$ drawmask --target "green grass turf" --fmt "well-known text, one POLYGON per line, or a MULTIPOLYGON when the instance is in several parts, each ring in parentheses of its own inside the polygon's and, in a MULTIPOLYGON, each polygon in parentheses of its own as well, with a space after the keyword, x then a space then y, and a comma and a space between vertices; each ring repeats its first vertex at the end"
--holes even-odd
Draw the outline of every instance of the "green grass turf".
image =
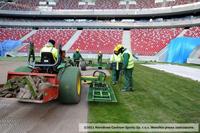
MULTIPOLYGON (((27 61, 28 59, 28 57, 26 56, 19 56, 21 57, 18 56, 16 57, 0 57, 0 61, 27 61)), ((40 58, 41 57, 36 56, 36 57, 37 62, 40 58)))
POLYGON ((27 57, 0 57, 0 61, 26 61, 27 59, 27 57))
MULTIPOLYGON (((91 123, 200 123, 200 83, 192 80, 180 77, 161 71, 145 67, 136 63, 134 73, 134 84, 135 92, 121 92, 120 90, 123 86, 123 81, 124 80, 120 79, 120 83, 116 86, 112 86, 118 99, 118 103, 89 103, 89 114, 88 121, 91 123)), ((109 77, 108 82, 111 83, 110 79, 109 77)))

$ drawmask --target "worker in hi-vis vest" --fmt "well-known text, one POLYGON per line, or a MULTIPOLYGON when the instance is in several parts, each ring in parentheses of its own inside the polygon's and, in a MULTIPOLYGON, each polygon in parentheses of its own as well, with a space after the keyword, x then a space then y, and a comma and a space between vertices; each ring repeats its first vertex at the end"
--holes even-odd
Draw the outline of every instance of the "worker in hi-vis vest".
POLYGON ((57 60, 58 55, 58 51, 55 47, 55 41, 51 39, 50 39, 46 45, 45 43, 45 46, 40 50, 40 54, 44 52, 48 52, 52 53, 54 61, 56 62, 57 60))
POLYGON ((111 55, 110 60, 112 72, 112 84, 114 85, 118 82, 121 68, 122 64, 122 60, 121 57, 122 59, 121 54, 117 51, 117 47, 116 49, 115 47, 113 55, 111 55))
POLYGON ((133 91, 133 75, 134 63, 134 59, 132 53, 125 48, 120 44, 119 43, 116 47, 116 49, 120 54, 121 52, 123 66, 122 68, 124 72, 124 88, 122 88, 122 90, 123 92, 128 91, 133 91))

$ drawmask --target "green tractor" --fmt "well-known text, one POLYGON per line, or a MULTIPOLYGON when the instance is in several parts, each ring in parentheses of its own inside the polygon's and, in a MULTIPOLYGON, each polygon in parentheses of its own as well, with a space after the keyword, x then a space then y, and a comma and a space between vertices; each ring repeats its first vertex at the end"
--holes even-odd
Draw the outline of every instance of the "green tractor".
POLYGON ((28 66, 22 66, 16 69, 15 72, 8 72, 8 81, 12 82, 15 77, 19 82, 19 79, 23 79, 23 84, 29 87, 25 88, 31 92, 31 98, 17 97, 18 101, 24 102, 41 103, 45 103, 54 100, 58 99, 61 103, 68 104, 76 104, 80 102, 81 96, 81 92, 82 86, 81 81, 87 81, 89 85, 88 98, 88 102, 117 102, 114 92, 110 85, 105 82, 106 78, 106 74, 101 71, 95 71, 92 76, 81 76, 80 68, 73 66, 72 60, 65 60, 63 55, 64 51, 62 51, 60 44, 59 48, 59 52, 58 56, 57 61, 54 61, 52 53, 48 52, 41 52, 41 60, 38 62, 28 62, 28 66), (33 82, 33 78, 44 77, 50 85, 46 86, 42 92, 42 98, 38 99, 34 98, 41 94, 38 90, 39 90, 40 86, 33 85, 38 83, 33 82))
POLYGON ((46 88, 46 90, 44 93, 43 99, 39 100, 29 99, 19 99, 19 101, 27 102, 44 103, 53 100, 58 99, 61 103, 68 104, 76 104, 80 102, 81 94, 81 88, 82 90, 81 83, 81 73, 79 69, 79 68, 72 66, 73 65, 63 58, 63 52, 60 44, 59 49, 59 53, 56 63, 54 60, 53 62, 53 57, 52 53, 48 52, 46 52, 42 53, 40 62, 33 62, 35 63, 28 62, 28 66, 22 66, 16 69, 15 72, 9 72, 8 75, 8 79, 15 78, 13 77, 32 76, 42 76, 46 78, 47 78, 48 82, 49 82, 55 85, 54 86, 49 88, 46 88))

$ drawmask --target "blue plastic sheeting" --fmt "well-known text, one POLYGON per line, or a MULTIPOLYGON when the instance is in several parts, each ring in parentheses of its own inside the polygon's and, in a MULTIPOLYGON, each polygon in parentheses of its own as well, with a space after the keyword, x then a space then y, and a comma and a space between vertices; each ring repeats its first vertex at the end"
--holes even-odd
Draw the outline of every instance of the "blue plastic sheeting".
POLYGON ((0 43, 0 56, 5 56, 5 53, 13 49, 22 44, 22 41, 10 40, 6 40, 0 43))
POLYGON ((167 53, 166 62, 175 63, 183 64, 184 63, 188 60, 187 59, 195 47, 200 46, 200 38, 184 37, 178 37, 180 38, 176 38, 172 40, 171 40, 170 44, 167 47, 167 53))

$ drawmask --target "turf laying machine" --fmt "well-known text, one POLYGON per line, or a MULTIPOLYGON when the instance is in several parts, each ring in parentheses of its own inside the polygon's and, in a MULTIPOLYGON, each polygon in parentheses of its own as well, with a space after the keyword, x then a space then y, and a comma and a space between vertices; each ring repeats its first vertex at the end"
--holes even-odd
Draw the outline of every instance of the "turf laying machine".
POLYGON ((115 96, 114 92, 110 85, 107 84, 105 80, 106 80, 106 73, 105 73, 102 71, 97 70, 95 71, 94 72, 92 76, 82 76, 81 79, 89 84, 88 98, 87 96, 87 98, 89 102, 117 102, 117 100, 115 96))
POLYGON ((57 99, 62 103, 67 104, 74 104, 79 103, 81 96, 81 80, 88 82, 89 86, 88 101, 93 102, 91 101, 98 102, 117 102, 116 98, 112 89, 109 85, 107 85, 105 81, 106 77, 105 73, 98 71, 94 72, 93 76, 81 76, 81 73, 78 67, 74 67, 72 62, 62 57, 63 53, 62 49, 60 45, 59 50, 58 58, 56 62, 53 60, 53 56, 51 52, 46 52, 42 53, 40 62, 35 62, 33 63, 29 62, 27 66, 22 66, 18 68, 13 72, 8 72, 7 78, 7 82, 0 91, 0 97, 4 97, 8 98, 13 97, 17 98, 18 101, 24 102, 41 103, 45 103, 57 99))

